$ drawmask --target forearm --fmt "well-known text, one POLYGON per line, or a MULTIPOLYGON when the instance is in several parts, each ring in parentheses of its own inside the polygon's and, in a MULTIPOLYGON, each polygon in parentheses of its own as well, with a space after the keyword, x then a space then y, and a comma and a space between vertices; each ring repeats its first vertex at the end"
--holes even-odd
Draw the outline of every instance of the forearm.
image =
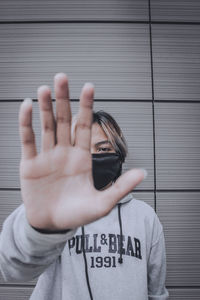
POLYGON ((67 240, 71 238, 74 234, 76 230, 72 230, 66 233, 47 234, 36 231, 28 222, 26 217, 24 205, 21 205, 5 220, 0 237, 0 269, 5 280, 6 281, 28 281, 37 277, 52 263, 53 263, 62 252, 67 240))

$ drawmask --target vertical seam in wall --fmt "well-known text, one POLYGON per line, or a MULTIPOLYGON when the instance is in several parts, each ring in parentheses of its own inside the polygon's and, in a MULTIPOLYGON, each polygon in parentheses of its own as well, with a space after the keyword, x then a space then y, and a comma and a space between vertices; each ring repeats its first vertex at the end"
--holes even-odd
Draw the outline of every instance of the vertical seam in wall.
POLYGON ((151 80, 152 98, 152 119, 153 137, 153 154, 154 172, 154 208, 156 212, 157 210, 157 205, 156 207, 157 202, 156 195, 156 163, 155 144, 155 123, 154 98, 154 86, 153 61, 152 42, 152 36, 151 17, 151 5, 150 0, 148 0, 149 21, 149 31, 150 49, 150 55, 151 73, 151 80))

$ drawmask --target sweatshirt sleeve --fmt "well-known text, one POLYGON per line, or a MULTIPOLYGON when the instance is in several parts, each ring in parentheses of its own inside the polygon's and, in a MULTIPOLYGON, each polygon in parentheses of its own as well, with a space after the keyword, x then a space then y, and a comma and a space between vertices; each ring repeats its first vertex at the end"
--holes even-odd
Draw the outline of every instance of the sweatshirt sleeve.
MULTIPOLYGON (((165 242, 162 224, 160 222, 157 216, 156 215, 157 225, 158 223, 159 232, 157 240, 152 244, 148 261, 148 299, 151 300, 165 300, 169 299, 169 295, 168 291, 165 286, 166 276, 166 257, 165 242)), ((158 228, 156 231, 158 232, 158 228)))
POLYGON ((8 216, 4 222, 2 231, 0 235, 0 270, 5 281, 18 282, 29 281, 37 277, 51 264, 55 261, 62 252, 68 239, 72 238, 76 231, 76 229, 71 230, 66 233, 47 234, 41 233, 34 229, 27 221, 24 204, 22 204, 8 216))

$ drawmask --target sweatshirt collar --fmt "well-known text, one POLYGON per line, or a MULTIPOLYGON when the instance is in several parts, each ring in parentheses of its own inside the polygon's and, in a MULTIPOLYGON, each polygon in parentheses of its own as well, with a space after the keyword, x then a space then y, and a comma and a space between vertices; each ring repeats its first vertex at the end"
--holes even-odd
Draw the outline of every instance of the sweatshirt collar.
POLYGON ((119 201, 119 203, 124 203, 129 202, 129 201, 134 199, 132 193, 130 193, 128 194, 119 201))

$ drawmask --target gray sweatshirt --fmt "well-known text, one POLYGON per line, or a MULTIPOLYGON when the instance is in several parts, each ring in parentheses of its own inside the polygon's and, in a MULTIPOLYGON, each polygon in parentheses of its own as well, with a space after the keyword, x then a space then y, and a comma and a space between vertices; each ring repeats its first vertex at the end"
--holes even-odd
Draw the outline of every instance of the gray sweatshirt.
POLYGON ((30 299, 35 300, 109 300, 147 300, 168 300, 169 294, 165 286, 166 274, 166 257, 163 227, 155 211, 146 203, 133 197, 131 192, 118 203, 108 215, 83 227, 72 230, 67 233, 41 233, 31 227, 27 220, 23 203, 8 216, 3 225, 3 229, 0 236, 0 269, 5 281, 14 282, 24 282, 39 277, 30 299))

